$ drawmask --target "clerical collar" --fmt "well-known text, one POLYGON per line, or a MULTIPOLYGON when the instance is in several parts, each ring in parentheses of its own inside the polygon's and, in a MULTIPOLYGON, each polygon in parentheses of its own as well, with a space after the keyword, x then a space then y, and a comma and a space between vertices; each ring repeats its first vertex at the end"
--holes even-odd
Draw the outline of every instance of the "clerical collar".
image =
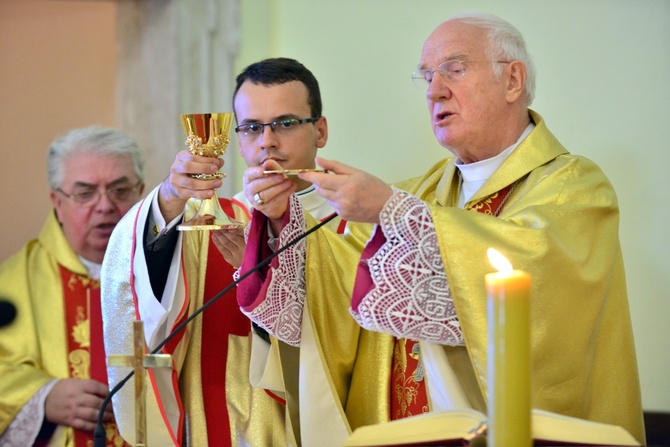
POLYGON ((315 190, 315 186, 312 184, 311 183, 308 187, 300 191, 295 192, 296 196, 301 196, 309 193, 314 191, 315 190))
POLYGON ((295 193, 299 199, 304 209, 312 213, 314 210, 319 208, 325 199, 324 199, 315 191, 315 187, 312 183, 311 185, 303 190, 299 191, 295 193))
POLYGON ((80 256, 78 257, 87 270, 89 275, 93 279, 97 280, 100 279, 101 264, 95 263, 80 256))
POLYGON ((472 163, 465 164, 458 158, 454 161, 462 176, 462 184, 460 189, 458 207, 462 208, 503 163, 516 148, 531 132, 536 125, 531 121, 522 133, 516 142, 497 155, 491 158, 472 163))
POLYGON ((318 194, 314 185, 311 185, 303 190, 295 193, 302 205, 303 209, 307 211, 315 218, 321 220, 331 215, 334 211, 332 207, 328 204, 327 200, 318 194))

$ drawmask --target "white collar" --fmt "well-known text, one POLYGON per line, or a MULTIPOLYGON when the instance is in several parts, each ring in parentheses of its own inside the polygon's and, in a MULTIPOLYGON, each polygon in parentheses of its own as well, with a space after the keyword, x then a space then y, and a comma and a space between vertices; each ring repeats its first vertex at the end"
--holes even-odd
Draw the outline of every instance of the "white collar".
POLYGON ((96 280, 100 279, 101 264, 96 263, 86 259, 81 256, 78 256, 80 260, 87 270, 89 275, 92 278, 96 280))
POLYGON ((516 142, 494 157, 468 164, 464 164, 458 157, 455 161, 455 164, 460 171, 464 182, 474 182, 488 179, 502 164, 523 140, 528 136, 535 126, 531 121, 522 133, 516 142))

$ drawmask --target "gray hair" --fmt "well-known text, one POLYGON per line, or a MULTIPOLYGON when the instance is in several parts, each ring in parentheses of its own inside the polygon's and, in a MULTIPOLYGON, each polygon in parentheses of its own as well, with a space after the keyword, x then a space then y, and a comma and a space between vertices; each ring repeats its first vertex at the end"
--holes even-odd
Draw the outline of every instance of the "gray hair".
POLYGON ((61 187, 65 177, 64 166, 65 160, 72 156, 80 154, 103 155, 122 155, 131 156, 136 174, 140 182, 144 182, 144 161, 138 145, 135 140, 116 129, 96 125, 83 128, 74 129, 60 136, 53 141, 48 151, 47 162, 48 178, 51 191, 61 187))
MULTIPOLYGON (((513 25, 501 18, 492 14, 477 12, 464 12, 453 16, 448 19, 457 21, 482 28, 488 31, 487 35, 489 42, 486 55, 493 61, 500 60, 517 60, 523 62, 526 67, 526 81, 524 86, 526 93, 526 105, 530 107, 535 95, 535 88, 536 70, 531 57, 527 50, 523 36, 513 25)), ((493 63, 493 70, 496 77, 501 75, 503 68, 501 64, 493 63)))

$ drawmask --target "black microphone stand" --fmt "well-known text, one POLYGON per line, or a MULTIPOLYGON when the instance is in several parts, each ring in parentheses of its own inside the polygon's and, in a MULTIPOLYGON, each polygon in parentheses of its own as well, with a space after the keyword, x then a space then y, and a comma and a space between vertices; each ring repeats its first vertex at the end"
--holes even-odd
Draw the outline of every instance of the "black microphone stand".
MULTIPOLYGON (((243 275, 220 291, 210 300, 198 309, 183 322, 179 325, 160 343, 151 352, 151 354, 156 354, 177 334, 182 330, 196 317, 243 280, 256 271, 270 263, 270 261, 284 251, 337 217, 337 213, 334 213, 304 233, 292 240, 264 259, 243 275)), ((94 433, 94 447, 105 447, 106 443, 106 437, 103 420, 105 410, 111 399, 125 384, 133 375, 135 371, 131 371, 128 375, 118 382, 114 388, 110 391, 103 401, 100 408, 94 433)))

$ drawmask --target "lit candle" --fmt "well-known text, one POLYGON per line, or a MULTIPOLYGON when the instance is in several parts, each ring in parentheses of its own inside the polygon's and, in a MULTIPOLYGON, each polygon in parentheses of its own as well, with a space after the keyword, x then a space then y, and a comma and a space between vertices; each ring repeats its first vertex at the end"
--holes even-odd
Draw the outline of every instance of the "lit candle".
POLYGON ((485 275, 488 310, 488 426, 487 441, 489 447, 505 447, 514 446, 527 447, 532 445, 530 414, 530 344, 529 305, 531 277, 527 272, 513 269, 508 260, 494 249, 489 248, 488 253, 489 260, 498 272, 485 275))

